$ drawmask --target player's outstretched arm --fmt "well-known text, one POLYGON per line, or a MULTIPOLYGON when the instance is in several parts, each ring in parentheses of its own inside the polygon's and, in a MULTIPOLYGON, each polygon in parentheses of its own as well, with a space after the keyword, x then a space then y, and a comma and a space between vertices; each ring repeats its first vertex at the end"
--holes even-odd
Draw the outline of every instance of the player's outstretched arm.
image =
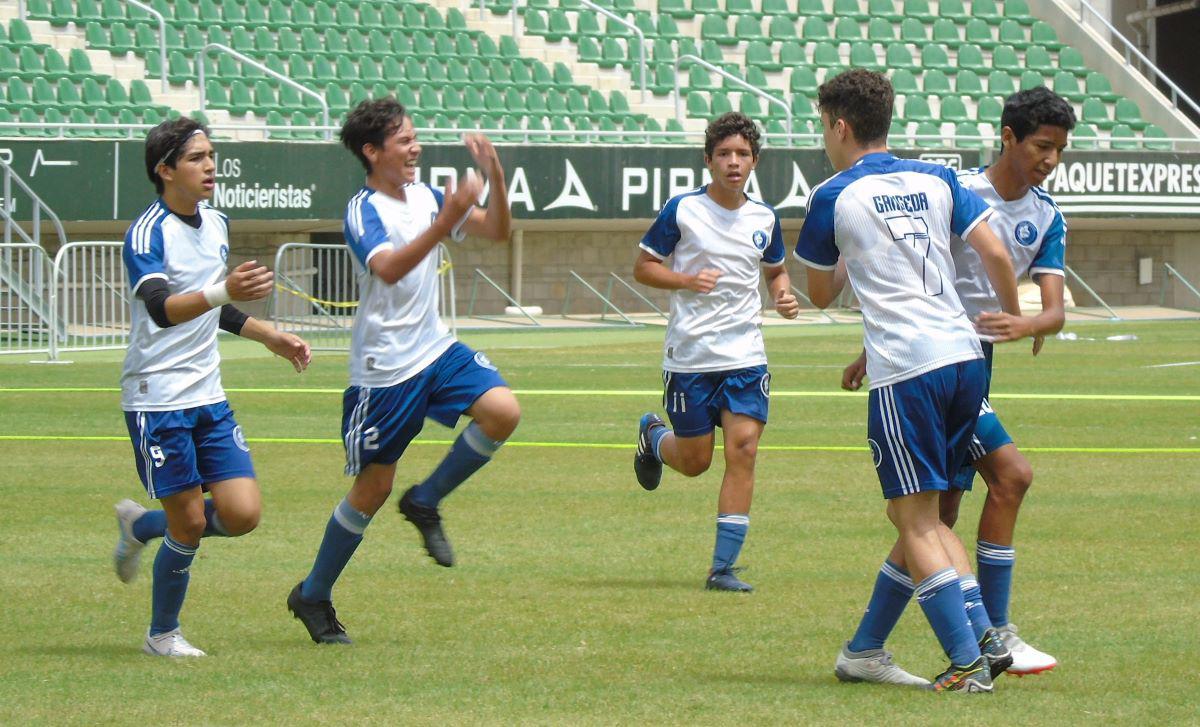
POLYGON ((768 290, 773 299, 776 311, 783 317, 787 319, 793 319, 797 317, 799 310, 799 304, 795 296, 791 291, 790 277, 784 265, 771 266, 764 269, 764 276, 767 282, 768 290))
POLYGON ((703 294, 711 292, 721 274, 720 270, 713 268, 706 268, 695 274, 690 274, 673 271, 666 266, 657 258, 642 249, 634 265, 634 276, 636 281, 650 287, 669 290, 688 290, 703 294))
POLYGON ((984 313, 978 318, 977 327, 981 332, 997 341, 1008 341, 1030 336, 1034 339, 1032 351, 1035 356, 1040 352, 1045 336, 1054 334, 1060 331, 1065 321, 1064 296, 1064 276, 1042 273, 1037 279, 1041 294, 1042 311, 1035 316, 1015 316, 1005 313, 984 313))
POLYGON ((390 286, 402 279, 414 268, 445 238, 450 235, 453 228, 471 208, 481 191, 481 184, 475 175, 465 175, 457 184, 448 188, 440 211, 428 228, 403 247, 386 250, 372 256, 369 262, 370 271, 390 286))
POLYGON ((304 372, 311 360, 311 349, 309 344, 294 334, 279 331, 269 324, 252 317, 246 317, 238 334, 242 337, 262 343, 271 352, 288 360, 293 366, 297 372, 304 372))
POLYGON ((511 232, 511 214, 509 206, 504 172, 493 144, 484 134, 470 133, 464 136, 464 141, 477 167, 486 175, 489 185, 488 204, 486 210, 473 209, 464 228, 468 234, 499 241, 507 240, 511 232))
POLYGON ((1020 310, 1015 275, 1011 259, 1005 245, 994 233, 986 221, 981 221, 967 235, 966 240, 980 256, 989 280, 997 295, 1003 311, 1014 316, 1020 316, 1020 310))

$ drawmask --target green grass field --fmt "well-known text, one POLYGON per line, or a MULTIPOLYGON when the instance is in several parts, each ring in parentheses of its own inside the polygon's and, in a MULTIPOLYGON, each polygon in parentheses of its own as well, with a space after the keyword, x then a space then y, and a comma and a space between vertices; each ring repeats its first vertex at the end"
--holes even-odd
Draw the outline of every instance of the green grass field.
MULTIPOLYGON (((1080 341, 1051 341, 1035 360, 1024 342, 999 348, 993 404, 1035 467, 1035 480, 1018 529, 1014 620, 1033 644, 1058 656, 1060 667, 1042 676, 1000 679, 994 695, 965 698, 837 682, 831 673, 835 654, 856 623, 893 535, 865 445, 865 395, 838 393, 839 369, 858 352, 861 332, 854 326, 769 328, 767 338, 774 378, 771 420, 762 443, 752 525, 741 563, 758 591, 748 596, 704 592, 720 467, 693 481, 668 472, 659 491, 646 494, 634 483, 630 466, 638 414, 658 407, 661 330, 467 334, 464 341, 488 352, 520 395, 524 418, 510 446, 442 507, 460 565, 439 569, 420 550, 415 531, 386 505, 334 593, 355 646, 317 648, 283 606, 288 590, 306 573, 330 511, 347 489, 338 429, 346 356, 319 353, 303 377, 240 340, 223 343, 225 387, 251 442, 266 506, 261 528, 244 538, 203 541, 182 618, 187 637, 210 656, 188 663, 153 660, 139 652, 149 615, 151 547, 134 584, 120 584, 112 573, 113 503, 124 496, 147 501, 136 476, 116 391, 120 353, 75 354, 71 366, 31 365, 27 356, 0 357, 0 599, 7 623, 0 630, 0 724, 330 724, 555 723, 924 724, 966 720, 981 724, 1197 724, 1196 624, 1200 622, 1200 365, 1162 367, 1200 360, 1200 330, 1195 323, 1069 325, 1080 341), (1104 340, 1132 332, 1137 341, 1104 340)), ((890 643, 901 665, 929 677, 944 667, 939 647, 914 603, 890 643)), ((400 487, 425 476, 454 435, 431 422, 400 465, 400 487)), ((959 529, 971 550, 981 496, 968 496, 959 529)))

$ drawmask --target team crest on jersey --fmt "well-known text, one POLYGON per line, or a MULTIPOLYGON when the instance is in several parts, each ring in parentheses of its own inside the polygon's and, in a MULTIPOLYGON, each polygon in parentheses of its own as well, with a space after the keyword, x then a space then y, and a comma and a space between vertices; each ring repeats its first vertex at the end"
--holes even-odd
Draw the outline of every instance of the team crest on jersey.
POLYGON ((233 431, 233 438, 235 443, 238 448, 246 452, 250 451, 243 431, 240 425, 236 425, 233 431))
POLYGON ((882 452, 880 446, 874 440, 869 438, 868 443, 872 452, 872 455, 875 468, 879 468, 882 462, 882 452))
POLYGON ((229 249, 228 245, 222 245, 220 248, 220 255, 223 262, 227 261, 228 257, 229 249))
POLYGON ((762 230, 756 230, 753 234, 752 239, 753 243, 758 250, 762 251, 767 247, 769 238, 766 232, 762 230))
POLYGON ((495 371, 497 370, 496 366, 492 364, 486 355, 482 352, 476 352, 474 356, 474 360, 477 365, 495 371))
POLYGON ((1023 246, 1027 247, 1033 244, 1037 237, 1038 232, 1037 228, 1032 222, 1025 220, 1016 225, 1014 232, 1017 242, 1023 246))

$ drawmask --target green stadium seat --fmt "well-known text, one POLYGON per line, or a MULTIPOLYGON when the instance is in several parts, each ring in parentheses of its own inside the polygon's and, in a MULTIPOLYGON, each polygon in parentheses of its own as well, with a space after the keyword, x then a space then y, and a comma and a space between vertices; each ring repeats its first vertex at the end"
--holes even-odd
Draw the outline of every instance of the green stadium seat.
POLYGON ((928 136, 933 138, 916 139, 916 146, 923 148, 944 148, 946 145, 944 140, 940 138, 941 130, 938 124, 931 122, 924 122, 917 125, 915 132, 915 136, 928 136))
POLYGON ((80 92, 73 81, 65 77, 60 77, 55 85, 58 98, 58 105, 68 107, 78 107, 82 108, 84 105, 80 92))
POLYGON ((1097 71, 1092 71, 1087 74, 1085 82, 1085 95, 1102 101, 1111 102, 1115 101, 1119 96, 1113 90, 1107 77, 1097 71))
POLYGON ((565 38, 574 36, 574 30, 566 13, 560 9, 555 9, 548 12, 548 23, 545 35, 546 39, 550 42, 559 42, 565 38))
POLYGON ((762 15, 769 17, 785 17, 791 20, 795 20, 799 17, 799 13, 790 9, 788 0, 762 0, 761 6, 762 10, 762 15))
POLYGON ((145 107, 155 105, 150 91, 144 80, 136 79, 130 81, 129 98, 132 105, 139 107, 145 107))
POLYGON ((231 115, 240 116, 250 113, 254 106, 254 100, 249 86, 243 80, 235 80, 230 84, 229 91, 229 110, 231 115))
POLYGON ((872 18, 881 18, 894 23, 900 20, 903 16, 897 12, 893 0, 868 0, 867 5, 867 15, 872 18))
POLYGON ((763 115, 762 106, 759 99, 756 95, 749 93, 741 93, 738 102, 738 111, 748 116, 753 119, 757 119, 763 115))
POLYGON ((851 44, 850 49, 849 62, 852 67, 859 67, 874 70, 878 70, 882 67, 877 58, 873 44, 863 41, 859 41, 851 44))
POLYGON ((1019 58, 1016 51, 1012 45, 1005 44, 995 46, 992 52, 992 58, 991 67, 1009 73, 1019 73, 1025 66, 1024 62, 1019 58))
POLYGON ((714 118, 733 111, 733 107, 726 93, 719 91, 715 91, 710 94, 710 113, 714 118))
POLYGON ((1097 98, 1090 96, 1083 101, 1081 109, 1080 120, 1103 130, 1110 129, 1114 123, 1104 102, 1097 98))
POLYGON ((1017 90, 1012 76, 1005 72, 996 70, 991 72, 988 76, 988 92, 993 95, 997 95, 1006 97, 1012 94, 1017 90))
POLYGON ((663 38, 674 39, 682 38, 683 36, 673 16, 667 15, 660 15, 658 19, 658 35, 663 38))
POLYGON ((740 41, 759 41, 763 36, 760 18, 752 15, 743 15, 736 18, 734 37, 740 41))
MULTIPOLYGON (((793 118, 797 120, 806 120, 810 121, 819 119, 819 115, 811 98, 799 95, 793 95, 789 107, 792 112, 793 118)), ((778 109, 778 107, 772 104, 772 109, 778 109)))
POLYGON ((26 22, 18 18, 9 21, 8 32, 8 37, 11 44, 18 45, 24 45, 34 43, 32 34, 26 22))
POLYGON ((1031 70, 1027 70, 1020 74, 1019 83, 1019 89, 1024 90, 1040 87, 1044 87, 1046 83, 1045 79, 1039 72, 1031 70))
POLYGON ((710 109, 709 104, 703 93, 695 92, 687 94, 686 110, 687 116, 691 118, 710 119, 710 109))
POLYGON ((762 69, 768 71, 776 72, 782 70, 783 66, 774 56, 769 45, 761 40, 752 40, 748 42, 745 53, 745 62, 747 66, 754 66, 762 69))
POLYGON ((1109 133, 1109 148, 1113 150, 1136 150, 1141 146, 1138 140, 1135 132, 1129 125, 1121 123, 1117 123, 1111 129, 1109 133))
POLYGON ((1044 75, 1054 75, 1057 65, 1052 58, 1048 50, 1039 45, 1032 45, 1026 48, 1024 56, 1024 64, 1027 68, 1038 71, 1044 75))
POLYGON ((820 68, 826 68, 837 67, 841 65, 840 55, 835 45, 830 42, 819 42, 814 47, 812 64, 820 68))
POLYGON ((959 24, 952 20, 943 17, 934 21, 931 32, 931 41, 941 44, 950 48, 956 48, 963 42, 959 24))
POLYGON ((862 29, 858 21, 847 17, 839 17, 835 23, 834 30, 834 39, 839 42, 847 43, 862 39, 863 38, 862 29))
POLYGON ((885 44, 890 43, 896 40, 896 24, 892 21, 877 17, 872 17, 868 22, 866 38, 871 42, 885 44))
POLYGON ((41 123, 44 119, 32 108, 25 106, 20 108, 18 115, 18 119, 23 125, 19 131, 20 135, 32 137, 49 137, 58 135, 55 130, 46 128, 35 128, 33 124, 41 123))
POLYGON ((657 6, 657 10, 660 16, 665 15, 680 19, 690 19, 694 17, 695 13, 688 4, 687 0, 658 0, 657 6))
POLYGON ((985 60, 982 51, 978 45, 972 44, 964 44, 958 48, 956 67, 960 69, 964 69, 973 71, 977 73, 981 73, 990 69, 990 65, 985 60))
MULTIPOLYGON (((801 36, 806 42, 827 41, 831 39, 828 25, 822 17, 811 16, 806 18, 803 24, 801 36)), ((769 25, 769 37, 773 40, 781 40, 792 39, 796 37, 795 25, 785 18, 772 18, 769 25)))
POLYGON ((982 19, 992 25, 998 25, 1003 19, 998 6, 996 0, 971 0, 971 17, 982 19))
POLYGON ((602 53, 600 45, 595 37, 588 36, 584 36, 578 39, 577 46, 579 60, 583 62, 599 64, 602 57, 602 53))
POLYGON ((1075 48, 1070 46, 1063 46, 1059 52, 1058 57, 1058 67, 1063 70, 1071 72, 1084 79, 1090 72, 1086 65, 1081 52, 1075 48))
POLYGON ((1072 73, 1068 71, 1060 71, 1054 75, 1053 82, 1053 89, 1056 93, 1073 102, 1082 102, 1084 95, 1080 88, 1079 79, 1072 73))
POLYGON ((1096 130, 1091 124, 1085 123, 1078 123, 1072 131, 1070 137, 1070 147, 1073 149, 1094 149, 1098 148, 1098 135, 1096 130))
POLYGON ((576 15, 575 33, 577 37, 582 36, 601 37, 605 35, 601 28, 598 15, 591 12, 581 12, 576 15))
POLYGON ((706 90, 714 87, 708 72, 704 67, 692 64, 689 69, 688 74, 688 81, 687 88, 690 90, 706 90))
POLYGON ((1146 149, 1158 151, 1170 151, 1172 147, 1172 143, 1168 141, 1157 141, 1168 138, 1166 132, 1160 127, 1154 124, 1147 124, 1142 132, 1143 138, 1143 144, 1146 149))
POLYGON ((265 111, 279 109, 281 106, 276 90, 269 83, 262 79, 255 82, 253 89, 254 107, 253 111, 258 115, 263 115, 265 111))
POLYGON ((927 95, 935 94, 941 96, 951 93, 951 82, 949 76, 940 69, 926 70, 922 78, 922 88, 927 95))
MULTIPOLYGON (((832 7, 832 17, 845 18, 857 20, 864 20, 869 16, 862 9, 858 0, 834 0, 832 7)), ((819 13, 801 13, 819 16, 826 16, 823 10, 819 13)))
POLYGON ((981 134, 978 124, 967 121, 963 121, 955 124, 955 147, 967 149, 981 149, 988 145, 983 139, 963 139, 960 137, 971 136, 980 136, 981 134))
POLYGON ((983 87, 982 81, 977 73, 971 70, 961 70, 956 74, 955 81, 955 89, 958 94, 969 96, 976 99, 979 99, 987 94, 983 87))
POLYGON ((1030 43, 1042 45, 1053 52, 1061 49, 1063 45, 1059 40, 1056 31, 1045 21, 1037 20, 1033 24, 1030 30, 1030 43))
POLYGON ((892 43, 887 46, 884 65, 889 68, 898 69, 917 69, 918 65, 907 45, 903 43, 892 43))
POLYGON ((973 43, 985 49, 989 49, 995 46, 997 43, 992 34, 992 27, 984 20, 978 17, 973 17, 964 25, 964 41, 968 43, 973 43))
POLYGON ((910 121, 915 121, 920 122, 933 121, 935 117, 932 112, 927 99, 923 96, 913 95, 905 98, 903 119, 910 121))
POLYGON ((912 17, 907 17, 902 22, 900 28, 900 37, 901 41, 914 44, 919 46, 929 41, 929 32, 927 29, 927 23, 912 17))
POLYGON ((58 105, 57 91, 53 85, 44 77, 35 77, 32 83, 32 102, 34 106, 44 110, 58 105))
MULTIPOLYGON (((931 10, 930 5, 928 0, 904 0, 902 8, 902 17, 914 19, 926 24, 931 23, 937 16, 931 10)), ((939 3, 939 11, 941 6, 945 3, 939 3)))
POLYGON ((899 69, 894 71, 891 77, 892 86, 896 95, 906 95, 918 92, 918 85, 916 77, 912 71, 907 69, 899 69))
POLYGON ((755 8, 752 0, 725 0, 725 4, 724 11, 731 16, 751 16, 757 18, 763 16, 755 8))
POLYGON ((789 87, 791 93, 809 96, 815 95, 818 85, 815 72, 810 67, 804 66, 794 66, 790 74, 789 87))
POLYGON ((105 100, 105 104, 112 108, 121 109, 132 105, 131 100, 127 91, 117 79, 110 77, 106 79, 103 89, 105 100))
POLYGON ((1145 127, 1147 123, 1143 118, 1136 102, 1126 98, 1121 98, 1116 101, 1114 111, 1114 118, 1117 123, 1127 125, 1135 130, 1139 130, 1145 127))
POLYGON ((977 121, 981 123, 989 123, 998 128, 1002 117, 1003 107, 1003 99, 995 96, 988 96, 980 99, 977 105, 976 116, 977 121))
POLYGON ((941 97, 941 102, 939 116, 942 121, 957 123, 969 121, 971 117, 961 96, 950 95, 941 97))
POLYGON ((706 40, 711 39, 723 45, 731 45, 736 44, 737 40, 729 31, 727 20, 725 16, 719 15, 705 15, 701 25, 701 38, 706 40))
POLYGON ((1000 24, 998 30, 998 43, 1010 44, 1017 48, 1022 49, 1029 45, 1025 32, 1021 25, 1015 21, 1010 19, 1005 19, 1000 24))

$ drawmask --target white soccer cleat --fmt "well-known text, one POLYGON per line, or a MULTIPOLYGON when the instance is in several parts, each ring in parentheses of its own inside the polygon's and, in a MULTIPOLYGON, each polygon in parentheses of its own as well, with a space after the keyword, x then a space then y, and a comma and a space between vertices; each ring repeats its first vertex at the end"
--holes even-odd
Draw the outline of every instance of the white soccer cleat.
POLYGON ((131 499, 126 499, 116 503, 115 508, 119 531, 119 538, 113 554, 114 565, 117 576, 122 582, 129 583, 136 577, 140 560, 141 552, 145 545, 134 537, 132 529, 134 522, 147 512, 146 508, 131 499))
POLYGON ((894 664, 891 653, 882 649, 874 649, 857 652, 848 651, 848 641, 839 652, 835 666, 835 676, 842 682, 866 682, 916 687, 926 687, 931 684, 927 679, 911 674, 894 664))
POLYGON ((143 647, 144 653, 154 656, 175 657, 201 657, 206 656, 205 652, 191 645, 183 636, 180 629, 177 628, 171 631, 156 635, 147 634, 143 647))
POLYGON ((1053 669, 1057 666, 1057 661, 1054 657, 1031 646, 1018 636, 1015 624, 1010 623, 996 629, 1011 652, 1013 660, 1012 665, 1008 667, 1007 672, 1019 676, 1030 674, 1036 674, 1053 669))

